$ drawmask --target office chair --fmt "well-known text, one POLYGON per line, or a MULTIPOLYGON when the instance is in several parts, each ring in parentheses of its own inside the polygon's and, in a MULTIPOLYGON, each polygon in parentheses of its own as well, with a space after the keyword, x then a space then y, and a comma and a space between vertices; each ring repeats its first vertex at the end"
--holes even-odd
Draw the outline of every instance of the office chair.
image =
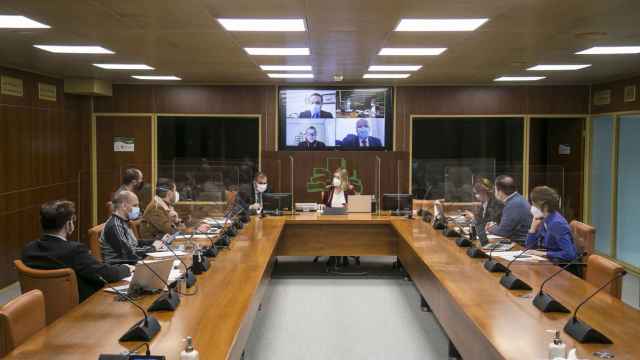
POLYGON ((98 261, 102 262, 102 258, 100 241, 100 237, 104 228, 105 224, 103 223, 89 229, 88 232, 89 248, 92 254, 98 261))
POLYGON ((0 358, 6 355, 38 331, 46 326, 45 309, 45 302, 43 293, 39 290, 32 290, 19 296, 0 308, 0 358))
MULTIPOLYGON (((588 257, 585 280, 597 287, 602 285, 617 275, 623 272, 624 268, 618 264, 600 255, 593 254, 588 257)), ((621 298, 622 282, 622 276, 617 279, 602 290, 610 294, 610 295, 619 299, 621 298)))
POLYGON ((79 297, 77 279, 74 271, 69 268, 50 270, 46 270, 34 269, 27 266, 20 260, 15 260, 14 264, 18 272, 19 280, 23 294, 31 290, 37 289, 43 293, 45 298, 46 316, 46 323, 49 324, 79 304, 79 297))

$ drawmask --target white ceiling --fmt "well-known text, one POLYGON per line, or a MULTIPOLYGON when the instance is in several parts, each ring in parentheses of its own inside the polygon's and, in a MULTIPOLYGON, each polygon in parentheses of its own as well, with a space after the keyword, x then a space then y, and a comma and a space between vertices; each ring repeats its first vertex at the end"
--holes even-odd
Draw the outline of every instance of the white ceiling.
POLYGON ((487 84, 500 75, 539 75, 524 71, 527 67, 542 63, 591 63, 592 67, 577 71, 542 73, 549 77, 538 84, 588 84, 628 77, 640 73, 640 55, 593 56, 573 55, 577 51, 597 45, 640 45, 640 0, 440 0, 207 0, 3 0, 0 4, 0 14, 21 14, 52 26, 50 30, 0 30, 0 64, 60 77, 79 77, 108 79, 117 82, 140 82, 130 78, 132 71, 112 71, 95 68, 91 64, 95 62, 145 63, 156 68, 151 74, 181 76, 186 82, 221 83, 281 83, 287 81, 270 79, 257 66, 263 64, 313 65, 316 82, 331 83, 335 74, 344 75, 344 83, 382 83, 378 80, 361 79, 369 65, 392 64, 416 64, 424 67, 409 78, 388 82, 396 84, 487 84), (270 18, 305 18, 309 31, 294 33, 228 33, 214 20, 219 17, 270 18), (435 33, 431 32, 392 32, 401 18, 453 18, 489 17, 489 21, 474 32, 435 33), (97 44, 115 51, 114 55, 76 55, 52 54, 33 48, 32 44, 97 44), (381 47, 447 47, 448 51, 437 57, 376 56, 381 47), (248 56, 242 47, 310 47, 312 56, 291 57, 248 56), (597 36, 581 36, 580 33, 605 33, 597 36))

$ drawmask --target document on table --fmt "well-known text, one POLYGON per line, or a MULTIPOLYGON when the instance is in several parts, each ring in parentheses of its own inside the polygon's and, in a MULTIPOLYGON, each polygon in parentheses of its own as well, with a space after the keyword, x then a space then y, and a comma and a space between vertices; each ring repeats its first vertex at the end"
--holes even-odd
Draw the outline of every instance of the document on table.
MULTIPOLYGON (((174 255, 172 252, 168 251, 162 251, 158 252, 154 252, 145 254, 151 258, 156 259, 162 258, 173 257, 174 255)), ((179 256, 183 256, 188 254, 187 253, 183 251, 175 251, 175 255, 179 256)))
POLYGON ((515 261, 524 261, 531 262, 546 261, 546 259, 542 257, 536 255, 532 255, 524 253, 523 255, 518 256, 523 251, 503 251, 505 252, 494 253, 493 257, 498 257, 504 259, 508 261, 512 261, 517 256, 519 257, 515 261))

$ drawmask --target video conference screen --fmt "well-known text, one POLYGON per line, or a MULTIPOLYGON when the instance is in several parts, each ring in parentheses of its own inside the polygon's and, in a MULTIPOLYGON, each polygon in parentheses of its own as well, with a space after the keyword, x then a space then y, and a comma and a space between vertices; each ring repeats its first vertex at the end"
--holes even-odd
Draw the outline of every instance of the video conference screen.
POLYGON ((344 87, 336 88, 279 88, 280 134, 280 148, 288 150, 331 150, 335 149, 350 150, 382 150, 391 148, 392 110, 392 88, 348 88, 344 87))

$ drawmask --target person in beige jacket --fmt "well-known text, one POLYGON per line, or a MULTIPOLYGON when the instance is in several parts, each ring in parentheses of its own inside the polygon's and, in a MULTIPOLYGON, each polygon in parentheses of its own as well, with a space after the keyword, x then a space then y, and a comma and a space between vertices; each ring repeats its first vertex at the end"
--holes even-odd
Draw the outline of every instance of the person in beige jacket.
POLYGON ((140 225, 140 234, 143 239, 153 239, 160 240, 165 234, 173 234, 183 226, 178 215, 172 207, 179 199, 179 194, 177 191, 175 181, 168 179, 159 179, 156 188, 156 194, 145 210, 140 225))

